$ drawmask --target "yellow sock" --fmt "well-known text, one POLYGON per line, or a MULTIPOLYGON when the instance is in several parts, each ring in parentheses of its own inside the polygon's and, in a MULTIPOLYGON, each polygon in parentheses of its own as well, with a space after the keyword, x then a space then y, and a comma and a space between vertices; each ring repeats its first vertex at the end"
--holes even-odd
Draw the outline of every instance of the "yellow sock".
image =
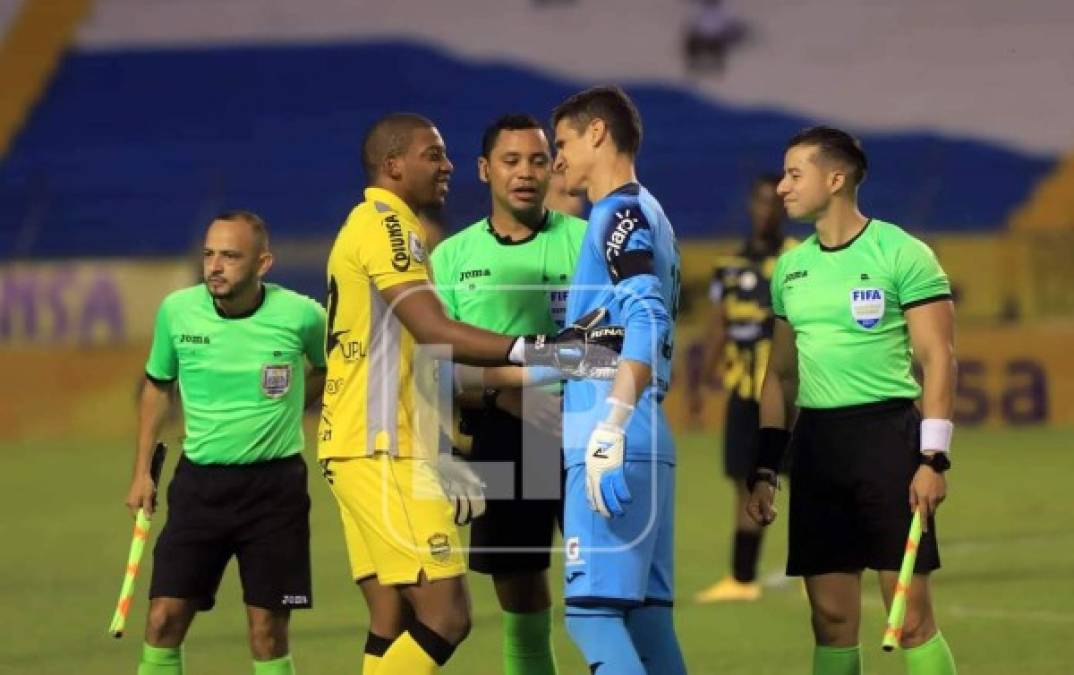
POLYGON ((367 634, 367 639, 364 648, 364 654, 362 670, 362 675, 377 675, 382 660, 385 654, 392 644, 393 640, 376 634, 371 631, 367 634))
POLYGON ((377 675, 382 657, 367 653, 365 653, 363 658, 361 675, 377 675))
POLYGON ((391 646, 380 661, 376 671, 377 675, 435 675, 439 670, 439 665, 417 642, 408 630, 394 641, 391 646))

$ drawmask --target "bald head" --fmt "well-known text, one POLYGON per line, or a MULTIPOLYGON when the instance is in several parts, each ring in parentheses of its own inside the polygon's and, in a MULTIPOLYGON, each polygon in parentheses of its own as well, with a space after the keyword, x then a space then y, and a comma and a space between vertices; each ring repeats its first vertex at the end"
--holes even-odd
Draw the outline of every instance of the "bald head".
POLYGON ((393 113, 379 119, 370 129, 363 142, 362 155, 363 165, 369 182, 375 182, 386 159, 404 155, 412 142, 414 131, 435 128, 434 124, 426 117, 413 113, 393 113))

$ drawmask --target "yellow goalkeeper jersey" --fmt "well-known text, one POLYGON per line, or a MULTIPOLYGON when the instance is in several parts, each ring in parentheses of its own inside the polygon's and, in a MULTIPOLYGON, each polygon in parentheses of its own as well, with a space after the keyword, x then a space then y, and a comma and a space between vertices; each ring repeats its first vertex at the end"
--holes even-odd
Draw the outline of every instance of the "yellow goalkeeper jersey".
POLYGON ((420 430, 419 409, 426 407, 418 391, 422 382, 435 381, 434 361, 415 358, 415 340, 393 313, 380 292, 398 284, 428 280, 423 228, 412 210, 393 192, 379 188, 366 188, 363 201, 352 210, 336 238, 328 260, 327 273, 328 286, 326 355, 327 372, 318 437, 319 459, 367 456, 380 451, 404 458, 436 451, 420 430))

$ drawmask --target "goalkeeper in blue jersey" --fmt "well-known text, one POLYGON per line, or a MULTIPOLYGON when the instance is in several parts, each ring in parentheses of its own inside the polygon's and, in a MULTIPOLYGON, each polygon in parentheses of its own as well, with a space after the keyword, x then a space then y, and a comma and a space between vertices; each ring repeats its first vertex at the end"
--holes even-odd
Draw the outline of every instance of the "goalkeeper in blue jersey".
POLYGON ((586 192, 593 206, 568 298, 566 323, 571 324, 595 308, 608 308, 608 322, 626 327, 620 362, 614 380, 570 380, 565 387, 563 438, 566 475, 564 526, 567 630, 584 654, 592 673, 622 675, 653 673, 672 675, 686 672, 672 622, 675 445, 660 404, 667 391, 673 348, 673 326, 679 290, 679 257, 673 230, 657 200, 637 182, 634 165, 641 138, 641 122, 634 104, 619 87, 598 87, 575 94, 553 112, 557 163, 570 192, 586 192))

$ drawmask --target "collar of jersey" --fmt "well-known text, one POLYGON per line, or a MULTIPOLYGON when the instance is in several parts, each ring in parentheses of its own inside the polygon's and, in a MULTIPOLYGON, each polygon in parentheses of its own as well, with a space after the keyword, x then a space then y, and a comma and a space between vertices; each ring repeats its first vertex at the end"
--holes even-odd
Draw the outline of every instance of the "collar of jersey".
POLYGON ((641 187, 639 182, 631 181, 611 191, 608 196, 619 195, 639 195, 641 187))
POLYGON ((869 218, 858 233, 853 237, 847 241, 837 246, 831 247, 825 246, 820 240, 818 235, 816 239, 817 244, 822 252, 835 252, 843 250, 849 247, 857 241, 865 232, 869 227, 873 219, 869 218))
POLYGON ((417 216, 409 206, 399 197, 394 193, 384 188, 376 187, 367 187, 364 192, 364 197, 367 202, 374 202, 378 201, 386 204, 396 211, 403 217, 413 221, 417 221, 417 216))
MULTIPOLYGON (((228 320, 243 319, 254 315, 264 304, 267 294, 267 286, 262 282, 257 303, 250 309, 240 314, 232 315, 225 314, 216 303, 214 298, 209 294, 210 301, 217 315, 221 318, 228 320)), ((208 295, 208 289, 206 291, 208 295)))
POLYGON ((487 232, 501 245, 518 245, 527 243, 536 238, 538 234, 542 232, 547 228, 550 218, 550 210, 546 209, 544 217, 539 225, 535 229, 531 230, 530 234, 519 240, 514 240, 507 236, 502 236, 494 229, 490 215, 485 219, 487 232))

